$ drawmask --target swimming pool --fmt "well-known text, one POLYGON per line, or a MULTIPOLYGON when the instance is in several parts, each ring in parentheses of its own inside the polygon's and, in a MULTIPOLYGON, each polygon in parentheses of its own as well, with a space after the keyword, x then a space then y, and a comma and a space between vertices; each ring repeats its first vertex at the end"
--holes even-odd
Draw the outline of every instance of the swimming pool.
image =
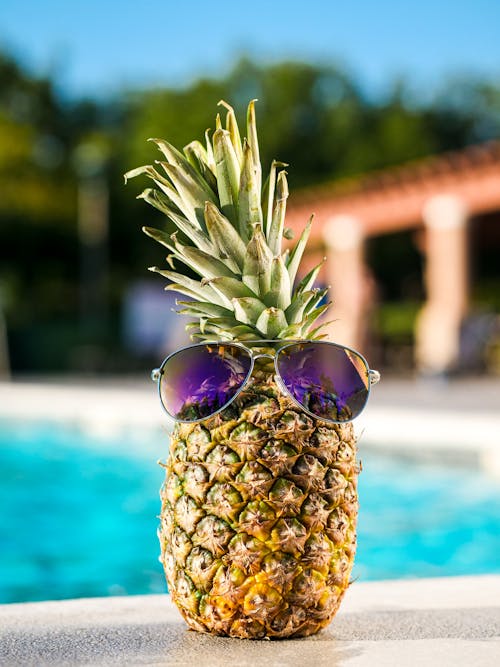
MULTIPOLYGON (((156 431, 93 435, 73 426, 50 423, 18 423, 0 422, 0 603, 122 594, 160 593, 167 590, 159 562, 156 530, 159 507, 158 492, 164 473, 155 460, 165 456, 167 438, 156 431)), ((463 469, 417 466, 392 460, 367 456, 361 451, 364 468, 360 478, 360 512, 358 549, 353 577, 363 581, 377 579, 500 572, 500 489, 497 482, 476 472, 463 469)))

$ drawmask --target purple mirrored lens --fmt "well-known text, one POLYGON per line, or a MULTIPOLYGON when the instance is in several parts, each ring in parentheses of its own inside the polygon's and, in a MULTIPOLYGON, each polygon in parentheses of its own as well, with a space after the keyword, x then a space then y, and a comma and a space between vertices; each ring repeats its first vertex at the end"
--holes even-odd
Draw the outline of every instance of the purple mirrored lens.
POLYGON ((229 344, 207 344, 181 350, 167 359, 162 371, 160 386, 160 394, 163 405, 171 416, 182 421, 197 421, 213 414, 225 406, 235 395, 245 381, 251 368, 251 357, 243 348, 229 344))
POLYGON ((362 357, 350 350, 330 343, 308 342, 289 345, 280 352, 277 361, 279 373, 286 388, 301 405, 318 417, 340 422, 350 421, 361 412, 367 400, 369 389, 369 378, 368 369, 362 357))

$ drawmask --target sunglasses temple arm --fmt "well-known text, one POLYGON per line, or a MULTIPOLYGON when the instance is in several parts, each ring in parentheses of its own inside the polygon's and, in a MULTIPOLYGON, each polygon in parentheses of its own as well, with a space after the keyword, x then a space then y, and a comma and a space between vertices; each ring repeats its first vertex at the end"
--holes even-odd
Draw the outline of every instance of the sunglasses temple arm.
POLYGON ((151 371, 151 377, 152 381, 156 382, 159 381, 160 378, 162 373, 160 368, 156 368, 151 371))
POLYGON ((369 371, 369 375, 370 385, 374 385, 378 383, 380 381, 381 375, 379 371, 370 369, 369 371))

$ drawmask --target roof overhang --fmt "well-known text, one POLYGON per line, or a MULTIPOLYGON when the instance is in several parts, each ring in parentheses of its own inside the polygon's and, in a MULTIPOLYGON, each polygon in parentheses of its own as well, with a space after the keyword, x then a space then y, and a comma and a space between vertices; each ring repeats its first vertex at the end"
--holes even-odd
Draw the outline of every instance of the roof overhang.
POLYGON ((428 158, 405 165, 365 175, 359 178, 335 182, 297 191, 290 199, 286 223, 298 235, 312 212, 315 216, 311 240, 318 242, 322 236, 322 227, 335 215, 347 215, 357 219, 367 237, 414 228, 422 226, 422 210, 427 200, 438 195, 451 195, 460 199, 470 216, 481 214, 500 209, 500 141, 469 147, 461 151, 428 158))

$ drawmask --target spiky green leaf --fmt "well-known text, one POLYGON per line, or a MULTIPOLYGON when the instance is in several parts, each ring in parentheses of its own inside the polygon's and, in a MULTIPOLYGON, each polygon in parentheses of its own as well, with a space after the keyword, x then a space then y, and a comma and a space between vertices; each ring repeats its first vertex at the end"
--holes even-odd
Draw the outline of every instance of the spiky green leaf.
POLYGON ((231 330, 239 324, 237 320, 233 317, 228 317, 214 318, 210 316, 200 316, 200 314, 195 311, 190 312, 189 308, 176 311, 179 314, 191 317, 200 317, 200 328, 204 333, 213 332, 215 327, 221 330, 226 331, 231 330))
POLYGON ((259 299, 248 297, 244 297, 242 298, 233 298, 232 303, 236 319, 244 324, 255 325, 259 318, 262 312, 267 307, 259 299))
POLYGON ((178 215, 172 212, 167 215, 170 219, 185 236, 190 241, 192 241, 195 246, 207 253, 211 255, 216 254, 216 249, 210 240, 204 233, 195 227, 185 218, 181 215, 178 215))
POLYGON ((250 297, 257 298, 256 294, 240 280, 232 277, 219 277, 206 281, 201 281, 205 284, 209 284, 222 297, 228 300, 231 308, 230 299, 235 298, 250 297))
POLYGON ((237 224, 237 211, 239 187, 240 175, 240 168, 239 163, 230 139, 229 132, 222 129, 217 129, 214 134, 213 139, 217 181, 220 203, 222 211, 227 218, 235 225, 237 224))
POLYGON ((222 261, 201 250, 175 242, 175 246, 178 256, 184 263, 195 271, 201 276, 207 278, 214 278, 222 276, 229 277, 234 277, 233 271, 222 261))
POLYGON ((210 323, 216 326, 219 326, 226 330, 229 330, 241 324, 234 316, 234 314, 230 317, 222 317, 210 318, 210 323))
POLYGON ((169 177, 176 189, 185 205, 192 211, 195 216, 200 228, 204 230, 204 206, 206 201, 216 202, 217 200, 213 192, 205 182, 205 188, 201 188, 196 181, 190 178, 187 174, 177 167, 166 162, 159 162, 169 177))
POLYGON ((241 273, 243 268, 246 249, 245 245, 235 229, 229 221, 222 214, 216 206, 210 202, 206 202, 205 207, 205 222, 208 233, 213 244, 223 255, 228 257, 234 262, 241 273))
POLYGON ((171 212, 178 214, 180 213, 179 209, 160 191, 154 188, 146 188, 135 198, 142 199, 152 206, 166 215, 169 216, 171 212))
POLYGON ((316 327, 308 332, 308 337, 315 340, 328 339, 328 333, 320 334, 321 330, 334 324, 335 320, 328 320, 330 321, 325 321, 321 323, 316 327))
POLYGON ((288 164, 280 161, 272 160, 270 171, 263 188, 262 197, 262 207, 265 215, 264 224, 264 232, 267 239, 269 238, 269 232, 271 227, 274 205, 274 200, 276 181, 277 168, 286 168, 288 164))
POLYGON ((257 328, 265 338, 275 338, 287 325, 286 317, 282 309, 270 307, 263 310, 256 323, 257 328))
POLYGON ((280 299, 280 295, 279 291, 270 290, 261 297, 262 302, 268 307, 278 307, 277 305, 280 299))
POLYGON ((210 137, 210 131, 208 128, 205 132, 205 137, 207 156, 207 163, 211 171, 216 175, 216 167, 215 160, 212 143, 210 137))
POLYGON ((218 198, 205 180, 200 178, 199 181, 195 179, 186 171, 165 161, 156 161, 156 163, 162 166, 170 180, 180 195, 198 206, 208 200, 218 204, 218 198))
POLYGON ((302 332, 305 337, 307 335, 311 327, 314 323, 328 308, 330 304, 328 303, 316 308, 311 312, 302 320, 300 324, 302 328, 302 332))
POLYGON ((191 337, 194 339, 205 341, 224 340, 237 340, 242 341, 255 339, 259 334, 254 328, 246 325, 241 325, 235 326, 229 330, 226 330, 218 326, 205 326, 206 333, 204 334, 199 331, 193 331, 197 325, 197 323, 193 323, 191 337))
MULTIPOLYGON (((184 310, 188 310, 196 316, 202 315, 206 315, 210 317, 234 317, 233 311, 218 304, 195 300, 191 301, 176 300, 177 305, 185 306, 184 310)), ((187 312, 180 311, 183 315, 187 312)))
POLYGON ((206 190, 208 195, 213 196, 213 191, 208 185, 206 181, 203 177, 180 151, 168 142, 162 139, 154 138, 150 138, 149 141, 154 142, 166 158, 167 162, 183 174, 186 180, 190 181, 194 181, 201 190, 206 190))
POLYGON ((209 238, 191 223, 188 219, 181 215, 174 205, 161 196, 163 194, 153 189, 146 189, 138 197, 148 202, 148 203, 164 213, 176 226, 182 233, 186 240, 192 241, 197 247, 206 252, 214 254, 216 251, 209 238))
POLYGON ((251 148, 246 138, 243 147, 243 158, 239 194, 239 232, 242 239, 247 242, 252 234, 252 226, 256 223, 262 224, 262 214, 260 198, 260 191, 251 148))
POLYGON ((217 194, 217 180, 210 161, 206 148, 199 141, 195 140, 186 145, 183 150, 188 160, 207 183, 213 192, 217 194))
POLYGON ((317 265, 300 281, 295 290, 295 293, 298 294, 306 292, 311 290, 323 265, 326 260, 326 257, 317 265))
POLYGON ((270 291, 271 279, 271 268, 273 257, 272 253, 267 245, 260 225, 255 225, 252 236, 247 246, 243 270, 243 282, 258 295, 262 295, 270 291))
POLYGON ((227 111, 226 118, 226 128, 229 133, 234 150, 240 164, 241 165, 243 157, 242 143, 236 118, 233 107, 223 100, 220 100, 217 104, 225 107, 227 111))
POLYGON ((220 298, 218 294, 208 285, 203 285, 199 282, 180 273, 173 271, 162 269, 158 267, 150 267, 149 270, 159 274, 173 282, 165 287, 166 290, 176 291, 196 300, 212 303, 216 303, 222 306, 227 306, 229 302, 220 298))
POLYGON ((277 337, 280 339, 291 340, 296 339, 300 339, 304 337, 303 335, 302 328, 300 324, 287 325, 287 326, 280 330, 277 337))
POLYGON ((175 247, 173 243, 170 235, 163 231, 155 228, 143 226, 142 230, 145 234, 159 243, 170 250, 171 252, 176 253, 175 247))
POLYGON ((290 324, 298 324, 304 317, 306 307, 315 296, 317 291, 310 291, 304 292, 296 296, 285 312, 287 320, 290 324))
POLYGON ((248 340, 254 340, 259 335, 257 329, 253 327, 245 326, 235 327, 233 330, 234 337, 232 338, 235 340, 239 340, 243 341, 248 340))
POLYGON ((247 136, 251 149, 257 183, 257 188, 260 196, 262 184, 262 176, 259 147, 256 123, 255 106, 256 99, 250 101, 247 110, 247 136))
POLYGON ((305 315, 310 314, 313 310, 317 308, 328 292, 328 287, 323 289, 319 289, 313 290, 314 296, 310 302, 306 306, 304 311, 305 315))
POLYGON ((156 172, 157 176, 153 178, 154 181, 174 207, 178 210, 197 228, 202 229, 202 225, 200 223, 199 215, 197 212, 197 206, 192 204, 190 201, 183 199, 183 198, 169 180, 156 172))
POLYGON ((278 308, 284 310, 290 305, 291 299, 291 292, 289 275, 283 260, 280 256, 272 258, 271 273, 270 292, 277 292, 277 299, 274 305, 278 308))
POLYGON ((313 219, 313 215, 311 215, 302 233, 292 251, 291 251, 287 265, 287 269, 289 273, 291 286, 293 286, 303 253, 306 247, 310 232, 313 219))
POLYGON ((124 175, 125 184, 126 182, 127 184, 129 179, 134 178, 141 175, 146 175, 150 178, 154 179, 160 177, 160 174, 150 165, 144 165, 139 167, 127 171, 124 175))
POLYGON ((286 178, 286 173, 283 169, 277 176, 275 201, 271 223, 268 235, 268 243, 272 253, 280 256, 282 243, 286 210, 286 205, 288 197, 288 186, 286 178))

